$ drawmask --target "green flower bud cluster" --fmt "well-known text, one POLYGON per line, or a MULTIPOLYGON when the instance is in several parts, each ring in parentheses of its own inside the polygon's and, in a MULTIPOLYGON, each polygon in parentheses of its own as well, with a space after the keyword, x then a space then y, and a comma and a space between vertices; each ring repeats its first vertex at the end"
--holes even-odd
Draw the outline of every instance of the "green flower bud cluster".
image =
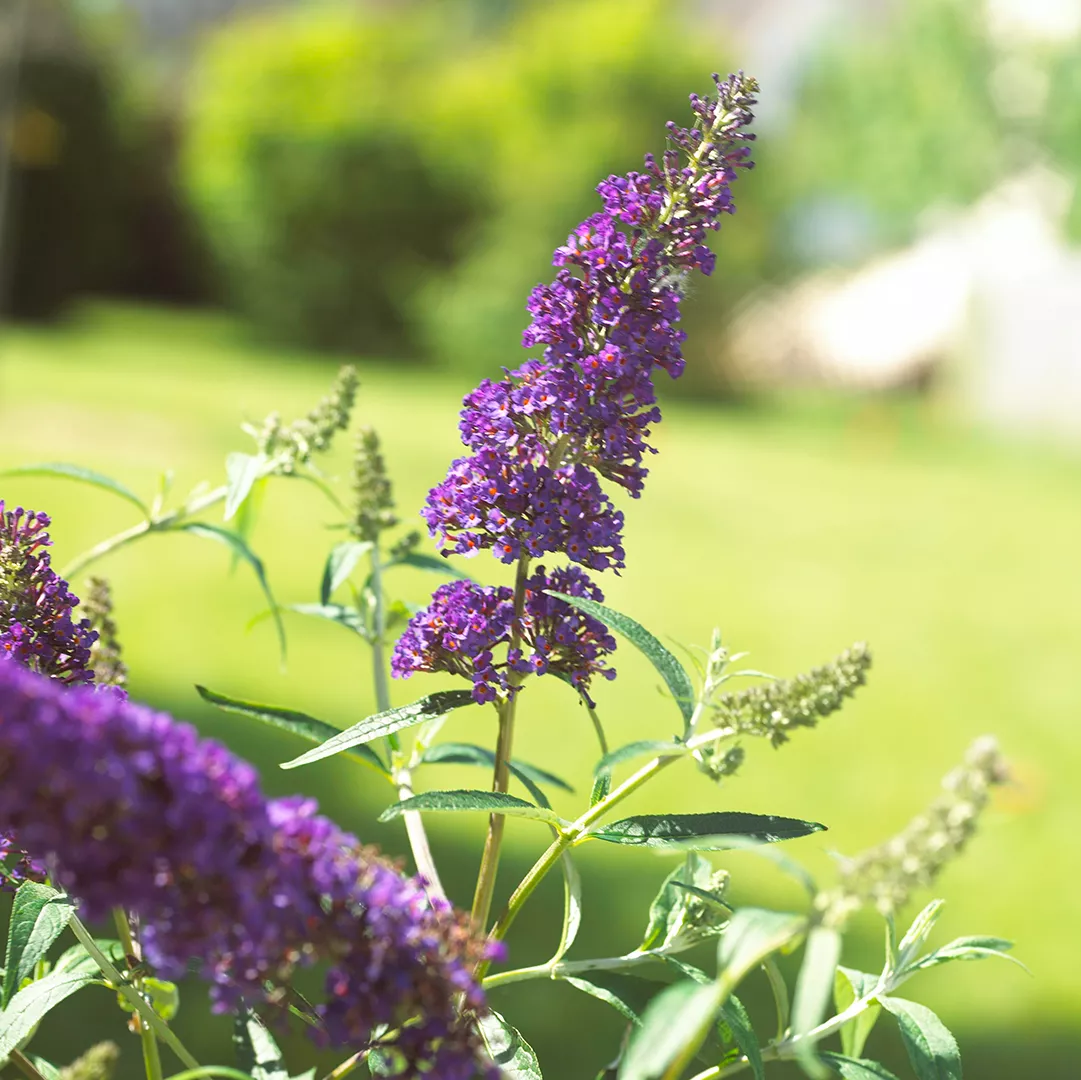
POLYGON ((289 474, 300 464, 307 464, 314 453, 323 452, 329 448, 336 432, 347 429, 359 382, 356 369, 353 365, 343 365, 329 392, 305 417, 283 426, 279 413, 274 412, 266 418, 261 429, 244 428, 256 438, 259 450, 264 456, 281 458, 281 471, 289 474))
POLYGON ((900 833, 883 844, 844 862, 838 887, 820 896, 819 906, 828 912, 828 918, 836 923, 866 903, 872 903, 883 915, 891 915, 905 905, 914 890, 931 884, 946 864, 961 852, 975 832, 979 816, 989 800, 991 788, 1008 780, 1007 766, 993 737, 982 737, 972 744, 961 764, 943 779, 941 795, 900 833))
POLYGON ((103 578, 91 577, 88 582, 88 593, 83 601, 83 607, 93 629, 98 632, 98 637, 91 647, 90 656, 90 665, 94 673, 94 682, 99 685, 125 686, 127 679, 127 668, 121 657, 121 649, 118 639, 117 627, 112 617, 113 604, 109 582, 103 578))
POLYGON ((111 1080, 119 1057, 119 1048, 115 1042, 105 1041, 93 1046, 71 1064, 59 1070, 60 1080, 111 1080))
POLYGON ((730 727, 738 734, 768 737, 775 748, 788 740, 791 730, 798 727, 815 727, 818 721, 841 708, 845 698, 852 696, 857 687, 864 685, 872 657, 866 645, 859 643, 842 653, 833 662, 791 679, 778 680, 741 691, 724 694, 713 703, 718 725, 730 727))
POLYGON ((721 869, 713 872, 705 889, 720 902, 712 902, 697 894, 691 894, 687 903, 683 920, 682 932, 694 936, 711 935, 721 930, 727 921, 729 912, 722 902, 728 890, 731 876, 727 870, 721 869))
POLYGON ((353 467, 354 519, 350 527, 354 536, 363 541, 375 541, 383 530, 394 527, 399 520, 394 513, 394 502, 391 482, 388 476, 377 433, 372 428, 362 428, 357 436, 353 467))

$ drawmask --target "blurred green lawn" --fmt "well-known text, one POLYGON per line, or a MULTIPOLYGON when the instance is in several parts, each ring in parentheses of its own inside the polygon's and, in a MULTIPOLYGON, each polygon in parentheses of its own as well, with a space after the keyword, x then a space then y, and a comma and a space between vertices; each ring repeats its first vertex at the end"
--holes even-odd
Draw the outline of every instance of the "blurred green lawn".
MULTIPOLYGON (((777 752, 753 744, 743 774, 720 790, 693 772, 673 770, 638 796, 632 810, 731 808, 789 814, 826 822, 831 831, 788 848, 828 877, 831 850, 852 853, 901 827, 935 793, 939 779, 977 734, 997 733, 1016 768, 1016 783, 999 795, 967 857, 946 872, 937 891, 949 899, 941 934, 992 933, 1012 938, 1034 978, 1008 965, 957 965, 936 971, 912 992, 942 1013, 980 1063, 975 1076, 1077 1076, 1075 1049, 1057 1051, 1032 1073, 1000 1072, 995 1062, 1077 1036, 1081 996, 1075 973, 1081 742, 1076 732, 1081 702, 1081 461, 1063 452, 1001 444, 952 426, 917 404, 846 401, 723 410, 674 401, 667 409, 646 494, 627 506, 627 571, 603 581, 610 602, 674 641, 706 643, 714 625, 758 667, 783 675, 822 662, 855 640, 869 640, 876 660, 868 686, 846 710, 777 752)), ((334 362, 256 351, 233 323, 211 317, 101 308, 58 330, 9 330, 0 346, 0 466, 43 460, 78 461, 151 496, 163 469, 174 468, 180 496, 201 480, 221 483, 226 452, 248 447, 237 423, 279 409, 287 420, 308 410, 330 381, 334 362)), ((369 824, 390 795, 368 771, 338 760, 286 775, 271 767, 301 748, 285 734, 259 731, 200 705, 191 685, 303 709, 344 727, 373 709, 367 658, 341 629, 292 617, 287 670, 280 669, 270 622, 245 627, 266 605, 244 567, 230 574, 225 550, 189 536, 146 539, 95 568, 111 577, 135 695, 168 706, 262 763, 272 791, 306 790, 360 833, 402 851, 404 836, 369 824)), ((411 515, 458 449, 455 413, 465 386, 417 367, 364 364, 357 418, 381 431, 404 516, 411 515)), ((326 551, 336 539, 329 506, 311 485, 272 483, 253 540, 281 602, 313 601, 326 551)), ((582 851, 590 924, 614 947, 631 947, 648 900, 671 861, 617 851, 582 851)), ((595 749, 588 722, 563 685, 544 679, 525 699, 518 743, 520 756, 559 772, 586 792, 595 749)), ((53 514, 57 564, 133 521, 129 505, 95 489, 52 479, 11 478, 0 481, 0 496, 53 514)), ((619 680, 599 688, 600 711, 615 744, 674 733, 677 715, 638 656, 622 647, 619 680)), ((546 1004, 531 990, 525 1032, 570 1077, 585 1075, 559 1026, 594 1013, 592 1005, 560 986, 546 1004)), ((435 818, 431 831, 465 902, 484 824, 435 818)), ((785 883, 745 855, 728 857, 740 897, 797 902, 785 883)), ((512 820, 507 878, 543 847, 544 830, 512 820)), ((447 723, 447 738, 492 742, 495 717, 470 708, 447 723)), ((540 959, 558 935, 554 923, 533 917, 515 951, 516 960, 540 959)), ((424 786, 485 786, 483 773, 448 770, 423 777, 424 786)), ((395 580, 403 595, 419 603, 437 579, 410 572, 395 580)), ((392 688, 402 703, 440 685, 420 678, 392 688)), ((877 937, 858 940, 850 962, 872 964, 877 937)), ((484 555, 468 569, 496 581, 503 568, 484 555)), ((344 445, 326 468, 345 479, 348 457, 344 445)), ((556 810, 574 810, 574 797, 559 796, 556 810)))

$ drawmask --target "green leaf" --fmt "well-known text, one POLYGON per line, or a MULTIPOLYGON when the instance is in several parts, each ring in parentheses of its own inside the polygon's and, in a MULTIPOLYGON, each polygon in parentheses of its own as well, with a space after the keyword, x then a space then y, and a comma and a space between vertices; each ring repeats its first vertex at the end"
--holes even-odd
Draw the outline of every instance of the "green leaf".
POLYGON ((561 819, 550 809, 541 807, 505 793, 473 790, 426 791, 394 804, 383 811, 378 820, 382 822, 390 821, 409 810, 428 812, 447 812, 480 811, 503 815, 537 819, 558 824, 561 819))
POLYGON ((702 986, 691 980, 671 984, 653 999, 642 1015, 640 1027, 633 1034, 618 1075, 621 1080, 652 1080, 665 1074, 667 1069, 692 1047, 696 1049, 720 1003, 717 985, 702 986))
POLYGON ((77 465, 62 462, 38 463, 0 470, 0 476, 42 475, 66 478, 89 484, 111 492, 127 500, 137 506, 145 517, 149 517, 149 509, 143 501, 127 487, 112 478, 77 465))
POLYGON ((369 640, 368 630, 361 615, 352 607, 336 603, 322 604, 299 603, 289 605, 284 609, 298 614, 321 619, 335 623, 351 631, 364 639, 369 640))
POLYGON ((39 980, 32 982, 14 995, 0 1016, 0 1060, 9 1057, 13 1050, 18 1049, 24 1041, 50 1010, 84 987, 95 984, 106 985, 96 974, 81 972, 53 972, 39 980))
MULTIPOLYGON (((145 977, 140 984, 140 992, 149 1002, 154 1011, 166 1022, 170 1022, 179 1011, 180 1001, 179 989, 176 983, 151 977, 145 977)), ((122 994, 118 994, 118 1004, 122 1010, 131 1013, 136 1011, 133 1005, 122 994)))
POLYGON ((829 1066, 846 1080, 897 1080, 893 1073, 877 1062, 849 1056, 845 1056, 830 1052, 823 1052, 819 1055, 829 1066))
POLYGON ((270 1032, 254 1012, 249 1011, 235 1016, 233 1042, 238 1068, 250 1074, 254 1080, 288 1080, 289 1074, 283 1060, 281 1052, 270 1032))
POLYGON ((347 580, 362 557, 370 552, 375 545, 371 542, 345 541, 335 546, 328 555, 324 568, 320 588, 320 600, 322 605, 327 605, 336 589, 347 580))
POLYGON ((760 1044, 747 1011, 738 998, 731 994, 720 1009, 721 1015, 732 1034, 733 1040, 740 1051, 747 1059, 755 1080, 765 1080, 765 1076, 760 1044))
POLYGON ((542 1075, 536 1054, 520 1033, 497 1012, 491 1011, 478 1020, 478 1026, 492 1061, 500 1070, 500 1075, 508 1080, 542 1080, 542 1075))
MULTIPOLYGON (((865 998, 873 993, 878 983, 876 976, 843 967, 838 965, 834 980, 834 1002, 839 1015, 856 1001, 865 998)), ((876 1001, 865 1007, 863 1012, 842 1026, 840 1035, 843 1053, 848 1057, 858 1059, 862 1054, 866 1041, 874 1027, 881 1012, 881 1007, 876 1001)))
POLYGON ((261 560, 237 533, 205 522, 190 522, 177 525, 171 531, 182 531, 190 534, 219 542, 230 548, 235 555, 250 565, 270 606, 278 636, 281 655, 285 655, 286 646, 284 626, 281 616, 268 583, 264 566, 261 560))
POLYGON ((712 812, 695 814, 642 815, 618 820, 588 833, 589 837, 620 844, 682 850, 724 850, 734 846, 729 842, 731 837, 750 838, 763 843, 770 843, 803 836, 825 830, 825 825, 772 815, 764 815, 736 812, 712 812))
POLYGON ((66 895, 46 885, 27 880, 18 888, 13 902, 9 925, 0 1007, 5 1009, 25 979, 32 976, 35 966, 66 927, 74 911, 73 903, 66 895))
MULTIPOLYGON (((234 699, 197 684, 195 688, 203 700, 225 711, 252 718, 287 731, 314 743, 324 743, 342 732, 338 728, 299 711, 234 699)), ((349 756, 375 769, 385 776, 390 776, 389 771, 377 752, 365 745, 361 744, 343 752, 349 756)))
POLYGON ((695 852, 689 852, 683 863, 675 868, 665 879, 651 904, 647 926, 639 948, 645 950, 661 947, 675 941, 683 927, 692 895, 678 886, 687 885, 702 887, 708 886, 712 872, 711 864, 695 852))
POLYGON ((956 939, 920 959, 910 967, 911 971, 922 970, 955 960, 969 961, 997 957, 1010 961, 1028 972, 1028 968, 1016 957, 1009 955, 1008 950, 1013 947, 1013 942, 1001 938, 982 936, 969 936, 956 939))
POLYGON ((938 899, 930 901, 915 918, 898 944, 898 970, 906 969, 923 948, 941 914, 945 901, 938 899))
POLYGON ((659 986, 656 982, 609 970, 597 970, 589 972, 588 978, 580 976, 560 976, 560 980, 568 983, 580 991, 606 1003, 635 1025, 640 1023, 642 1014, 656 993, 659 986))
POLYGON ((610 775, 616 765, 631 759, 648 755, 654 758, 680 755, 686 752, 685 743, 671 740, 644 740, 631 743, 610 752, 600 759, 594 768, 594 776, 610 775))
POLYGON ((880 997, 880 1002, 896 1019, 913 1069, 919 1080, 962 1080, 962 1070, 959 1049, 953 1036, 937 1016, 925 1006, 900 998, 880 997))
POLYGON ((347 729, 340 731, 321 745, 295 758, 281 764, 281 768, 290 769, 310 764, 407 727, 441 716, 451 711, 474 703, 471 692, 463 690, 451 690, 434 693, 407 705, 387 710, 370 716, 347 729))
MULTIPOLYGON (((817 924, 808 933, 803 961, 797 978, 791 1018, 792 1034, 795 1039, 805 1035, 823 1021, 833 988, 841 949, 841 934, 835 929, 817 924)), ((817 1057, 814 1044, 804 1039, 797 1046, 796 1059, 807 1075, 816 1078, 824 1077, 827 1072, 817 1057)))
POLYGON ((28 1054, 27 1056, 33 1065, 45 1080, 61 1080, 61 1072, 59 1068, 40 1056, 32 1054, 28 1054))
POLYGON ((223 520, 230 521, 247 499, 266 462, 265 456, 233 452, 226 457, 227 487, 223 520))
POLYGON ((572 606, 601 621, 635 645, 652 663, 670 690, 687 724, 692 717, 696 695, 689 676, 676 657, 653 635, 632 618, 604 605, 582 597, 575 597, 548 589, 549 595, 556 596, 572 606))
POLYGON ((409 553, 402 557, 392 560, 385 565, 384 570, 397 566, 406 566, 464 580, 473 580, 470 576, 457 568, 444 557, 421 553, 409 553))
MULTIPOLYGON (((447 742, 426 748, 420 760, 424 764, 467 764, 490 768, 494 766, 495 756, 491 750, 474 744, 447 742)), ((511 770, 524 782, 531 781, 534 785, 547 784, 573 793, 574 788, 560 777, 530 764, 515 759, 510 762, 511 770)))
POLYGON ((718 948, 718 965, 721 983, 730 991, 740 982, 745 975, 772 954, 788 944, 802 933, 807 923, 804 916, 749 907, 734 911, 720 940, 718 948))
POLYGON ((561 855, 561 866, 564 883, 564 914, 560 941, 551 963, 557 963, 572 945, 580 928, 582 905, 582 885, 581 878, 568 851, 561 855))
MULTIPOLYGON (((91 957, 82 943, 77 943, 63 952, 52 967, 52 972, 87 973, 97 976, 100 970, 95 958, 91 957)), ((95 944, 117 968, 124 969, 126 961, 125 948, 119 940, 95 938, 95 944)))

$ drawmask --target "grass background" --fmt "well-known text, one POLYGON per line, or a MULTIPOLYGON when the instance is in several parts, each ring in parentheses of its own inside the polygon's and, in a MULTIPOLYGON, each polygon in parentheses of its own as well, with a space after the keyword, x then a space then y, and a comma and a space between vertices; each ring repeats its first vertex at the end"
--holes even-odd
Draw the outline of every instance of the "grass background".
MULTIPOLYGON (((915 983, 911 993, 939 1011, 958 1034, 972 1077, 1081 1076, 1081 988, 1077 982, 1081 742, 1078 737, 1081 640, 1081 461, 1051 447, 1008 445, 962 428, 924 403, 793 399, 742 410, 669 403, 645 496, 627 504, 627 571, 602 581, 609 601, 667 639, 705 644, 714 625, 759 668, 787 675, 826 660, 856 639, 871 642, 875 660, 868 687, 841 713, 778 751, 753 744, 742 774, 721 790, 688 769, 673 769, 628 804, 628 811, 728 808, 787 814, 826 822, 831 830, 788 847, 828 880, 831 850, 852 853, 898 829, 934 795, 940 777, 979 733, 996 732, 1015 768, 1015 782, 999 794, 967 856, 946 871, 936 892, 950 899, 939 934, 993 933, 1013 939, 1033 978, 1011 966, 953 965, 915 983)), ((237 424, 277 409, 288 419, 307 411, 333 377, 333 362, 257 350, 228 320, 96 307, 59 330, 8 330, 0 346, 0 468, 30 461, 72 461, 103 472, 150 497, 163 470, 174 469, 177 498, 201 481, 222 482, 226 453, 249 447, 237 424)), ((406 849, 401 828, 370 825, 391 794, 372 773, 340 759, 286 774, 273 766, 301 749, 292 738, 207 709, 191 686, 302 709, 344 727, 374 710, 368 658, 354 638, 333 626, 292 617, 287 668, 281 669, 270 621, 247 625, 266 605, 245 567, 230 573, 224 548, 183 535, 150 537, 94 568, 112 578, 133 695, 169 708, 260 763, 271 792, 311 791, 334 816, 395 852, 406 849)), ((407 520, 457 451, 456 409, 467 386, 419 368, 364 363, 356 420, 378 427, 407 520)), ((562 985, 501 990, 494 1004, 519 1023, 553 1077, 591 1077, 616 1046, 621 1025, 604 1007, 562 985)), ((314 601, 335 515, 313 486, 272 482, 253 539, 280 603, 314 601)), ((576 953, 633 947, 649 901, 672 859, 589 847, 582 851, 587 921, 576 953)), ((541 680, 523 704, 516 753, 569 778, 580 794, 553 799, 560 813, 580 807, 596 753, 588 720, 556 680, 541 680)), ((97 490, 58 480, 0 477, 0 497, 51 513, 57 565, 134 520, 130 505, 97 490)), ((657 691, 654 672, 624 645, 617 656, 620 678, 598 690, 600 710, 613 744, 673 734, 678 713, 657 691)), ((433 843, 459 901, 468 902, 484 822, 433 819, 433 843)), ((112 1003, 88 991, 43 1027, 34 1048, 61 1061, 75 1055, 112 1003)), ((542 961, 558 936, 554 888, 521 923, 511 945, 516 963, 542 961)), ((735 873, 735 895, 778 904, 798 902, 784 881, 743 854, 716 859, 735 873)), ((229 1063, 225 1020, 205 1021, 193 987, 178 1024, 201 1057, 229 1063)), ((502 894, 546 842, 534 823, 511 820, 502 894)), ((468 709, 453 716, 442 737, 492 744, 495 724, 492 710, 468 709)), ((871 966, 879 949, 876 925, 861 922, 845 962, 871 966)), ((486 786, 484 774, 441 767, 421 775, 421 786, 486 786)), ((437 579, 409 570, 393 579, 402 597, 421 603, 437 579)), ((400 704, 445 684, 420 677, 391 689, 400 704)), ((906 1076, 894 1036, 883 1030, 872 1043, 906 1076)), ((499 581, 503 567, 484 555, 467 568, 485 580, 499 581)), ((326 463, 328 473, 347 479, 345 443, 326 463)), ((128 1038, 125 1075, 138 1075, 138 1049, 128 1038)), ((316 1058, 298 1041, 296 1061, 316 1058)))

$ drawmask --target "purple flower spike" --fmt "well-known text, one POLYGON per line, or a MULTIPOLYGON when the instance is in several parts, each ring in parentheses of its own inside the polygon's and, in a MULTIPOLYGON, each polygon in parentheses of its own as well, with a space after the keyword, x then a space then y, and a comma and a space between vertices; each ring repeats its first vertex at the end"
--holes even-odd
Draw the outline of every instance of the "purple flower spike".
POLYGON ((597 187, 604 208, 577 227, 554 255, 555 281, 535 287, 526 306, 532 319, 523 336, 524 347, 543 349, 543 359, 528 361, 499 382, 486 381, 465 399, 459 429, 471 455, 454 462, 445 481, 431 491, 423 516, 447 553, 471 555, 488 548, 505 563, 558 551, 586 567, 598 570, 623 567, 622 517, 602 491, 597 477, 606 478, 637 498, 644 485, 650 430, 661 418, 652 377, 658 369, 677 379, 684 369, 679 322, 682 279, 691 272, 711 273, 716 261, 705 240, 734 209, 730 189, 741 168, 750 167, 748 126, 757 85, 739 74, 716 82, 716 94, 707 98, 691 95, 694 128, 668 127, 668 149, 659 161, 649 155, 642 171, 608 178, 597 187))
POLYGON ((548 589, 603 602, 603 594, 578 567, 570 567, 547 574, 541 565, 526 582, 519 646, 511 651, 511 632, 515 621, 512 589, 481 586, 469 581, 454 581, 438 588, 428 608, 414 616, 396 646, 391 659, 392 674, 405 679, 417 671, 453 673, 472 680, 474 699, 482 704, 515 691, 516 685, 509 673, 565 676, 589 702, 588 684, 595 673, 611 680, 616 673, 605 665, 605 658, 617 645, 604 624, 580 612, 562 600, 547 594, 548 589))
POLYGON ((166 715, 83 686, 71 689, 11 662, 0 662, 0 825, 46 862, 52 879, 78 899, 86 918, 101 919, 119 904, 139 915, 147 958, 166 979, 180 977, 194 959, 211 983, 216 1009, 266 999, 265 985, 286 986, 295 968, 321 961, 329 963, 326 1003, 318 1007, 328 1042, 363 1049, 381 1025, 400 1030, 386 1048, 401 1077, 498 1077, 460 1010, 483 1010, 485 999, 471 972, 487 951, 462 916, 428 899, 419 880, 408 879, 301 799, 266 800, 253 767, 166 715))
POLYGON ((7 656, 28 667, 68 684, 88 683, 94 681, 89 652, 97 637, 88 620, 75 621, 71 614, 80 601, 69 590, 67 582, 60 578, 51 567, 49 554, 43 550, 51 544, 47 531, 51 519, 45 514, 26 511, 21 507, 8 512, 0 499, 0 656, 7 656))

